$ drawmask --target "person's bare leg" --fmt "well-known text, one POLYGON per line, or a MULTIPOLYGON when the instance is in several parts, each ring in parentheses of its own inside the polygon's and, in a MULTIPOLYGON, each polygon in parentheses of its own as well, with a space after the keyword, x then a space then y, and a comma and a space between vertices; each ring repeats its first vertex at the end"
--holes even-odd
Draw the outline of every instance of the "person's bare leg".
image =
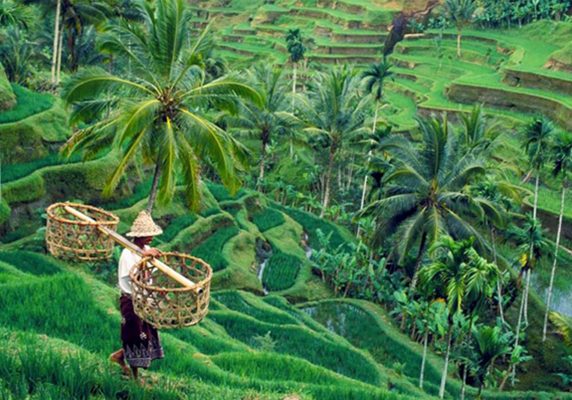
POLYGON ((124 374, 128 376, 129 376, 131 372, 129 368, 126 364, 124 358, 124 351, 125 350, 121 349, 111 354, 109 358, 112 362, 119 364, 122 369, 123 373, 124 374))
POLYGON ((139 382, 139 375, 138 368, 136 367, 131 366, 132 375, 134 380, 138 382, 139 382))

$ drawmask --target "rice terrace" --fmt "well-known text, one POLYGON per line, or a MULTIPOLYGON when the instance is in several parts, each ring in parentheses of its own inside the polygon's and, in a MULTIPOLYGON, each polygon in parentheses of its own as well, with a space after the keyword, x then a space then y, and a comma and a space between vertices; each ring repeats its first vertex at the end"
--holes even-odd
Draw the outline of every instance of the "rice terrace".
POLYGON ((0 0, 0 400, 151 399, 281 400, 572 399, 572 91, 572 0, 0 0))

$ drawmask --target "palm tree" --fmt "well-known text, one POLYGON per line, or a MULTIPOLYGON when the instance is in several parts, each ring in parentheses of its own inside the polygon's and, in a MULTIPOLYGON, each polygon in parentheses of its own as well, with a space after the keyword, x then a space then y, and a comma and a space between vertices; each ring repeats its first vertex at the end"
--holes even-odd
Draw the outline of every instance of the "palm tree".
POLYGON ((13 0, 0 0, 0 27, 14 26, 20 29, 27 29, 32 24, 34 19, 33 10, 13 0))
POLYGON ((297 122, 293 115, 283 111, 286 107, 286 97, 282 70, 268 66, 258 66, 249 72, 250 80, 252 81, 253 87, 257 89, 261 97, 261 102, 246 102, 241 105, 241 113, 237 118, 231 119, 231 123, 255 137, 259 139, 261 144, 259 166, 259 173, 257 185, 262 190, 266 163, 266 158, 267 148, 271 141, 273 136, 280 135, 284 135, 286 131, 290 130, 297 122))
MULTIPOLYGON (((392 64, 385 57, 380 63, 372 65, 361 74, 365 92, 373 98, 375 108, 372 129, 372 134, 375 134, 376 130, 379 108, 383 98, 383 92, 385 81, 393 76, 393 71, 391 71, 392 64)), ((367 173, 364 178, 360 207, 361 211, 364 207, 367 187, 368 175, 367 173)), ((371 157, 371 149, 368 153, 368 164, 371 157)), ((359 235, 359 227, 358 229, 358 237, 359 235)))
POLYGON ((237 95, 253 101, 260 101, 257 92, 245 84, 230 78, 222 78, 206 83, 201 62, 201 51, 205 44, 206 30, 191 47, 187 47, 191 14, 184 0, 156 0, 153 4, 143 3, 143 25, 121 24, 116 26, 103 44, 114 52, 131 60, 132 72, 119 77, 98 69, 86 69, 72 78, 67 84, 63 93, 64 100, 76 106, 72 121, 79 121, 82 117, 90 124, 72 136, 65 146, 66 151, 84 150, 88 157, 103 148, 114 147, 122 156, 103 193, 109 194, 121 179, 126 168, 138 153, 155 166, 147 209, 152 210, 156 197, 165 202, 171 199, 175 189, 177 172, 181 172, 186 188, 186 198, 191 209, 199 208, 200 193, 199 188, 201 163, 210 163, 221 177, 223 183, 233 191, 238 187, 237 168, 245 159, 245 150, 235 139, 209 120, 207 108, 236 110, 237 95), (104 114, 100 120, 94 122, 93 115, 104 114))
POLYGON ((554 130, 554 125, 549 119, 543 116, 537 116, 526 127, 524 132, 525 136, 524 148, 528 156, 530 165, 536 174, 534 195, 533 212, 533 218, 536 218, 537 210, 540 173, 541 170, 546 161, 547 153, 550 138, 554 130))
POLYGON ((285 38, 287 46, 287 49, 290 55, 290 61, 292 62, 293 68, 292 94, 295 95, 296 91, 297 79, 297 68, 298 62, 304 59, 306 48, 303 42, 301 32, 299 28, 289 29, 287 33, 285 38))
POLYGON ((484 387, 487 375, 493 370, 496 359, 510 353, 511 349, 509 343, 509 335, 503 334, 500 327, 481 326, 474 329, 472 333, 475 345, 473 349, 474 353, 476 378, 479 385, 478 398, 480 398, 482 391, 484 387))
MULTIPOLYGON (((520 337, 520 333, 523 320, 527 323, 526 315, 527 289, 529 286, 531 273, 537 262, 542 257, 547 245, 539 220, 527 215, 526 220, 522 228, 514 227, 509 231, 509 237, 513 238, 519 244, 520 255, 519 260, 521 268, 520 279, 527 277, 527 286, 522 294, 520 307, 515 332, 515 343, 514 348, 518 348, 520 337)), ((512 377, 513 383, 516 372, 516 365, 513 365, 512 377)))
MULTIPOLYGON (((527 125, 525 129, 525 140, 524 147, 529 159, 529 163, 536 174, 535 183, 533 211, 533 219, 537 218, 537 212, 539 184, 541 170, 546 161, 550 138, 554 130, 554 126, 550 120, 543 116, 539 116, 534 118, 532 122, 527 125)), ((530 270, 527 270, 526 283, 524 294, 524 306, 523 311, 525 321, 528 321, 528 298, 530 286, 530 270)), ((533 258, 531 253, 528 258, 533 258)))
POLYGON ((461 140, 466 151, 472 152, 476 154, 490 154, 494 149, 495 143, 500 134, 495 125, 488 124, 488 120, 483 111, 481 105, 477 104, 473 108, 469 114, 461 114, 461 117, 463 129, 461 135, 461 140))
POLYGON ((557 137, 553 147, 554 161, 553 176, 561 176, 562 181, 561 186, 561 198, 559 218, 554 256, 547 298, 546 308, 543 329, 543 342, 546 338, 548 320, 551 304, 554 280, 557 264, 561 235, 566 190, 568 185, 568 174, 572 169, 572 135, 567 132, 563 132, 557 137))
POLYGON ((457 31, 457 56, 461 58, 461 38, 463 29, 472 22, 477 5, 474 0, 446 0, 444 4, 446 16, 455 26, 457 31))
POLYGON ((60 79, 64 34, 65 30, 69 56, 69 61, 68 65, 71 71, 75 72, 79 65, 79 59, 77 51, 78 41, 87 25, 96 24, 104 21, 110 14, 114 4, 108 0, 100 0, 96 1, 90 0, 24 0, 25 3, 36 3, 44 7, 46 11, 51 12, 55 7, 54 22, 54 34, 52 50, 52 83, 59 83, 60 79))
POLYGON ((420 128, 421 138, 420 145, 399 137, 390 137, 385 144, 386 150, 394 158, 396 166, 383 178, 384 192, 383 198, 374 201, 361 213, 367 215, 375 215, 377 222, 376 237, 378 243, 394 235, 400 239, 394 241, 392 257, 397 256, 397 262, 402 265, 412 249, 417 247, 416 260, 411 273, 413 288, 416 284, 417 278, 416 271, 428 247, 443 234, 447 234, 457 239, 475 237, 477 246, 482 249, 486 248, 486 241, 472 222, 477 222, 485 215, 493 215, 497 212, 494 206, 486 199, 471 194, 470 186, 474 179, 485 174, 484 161, 477 156, 463 152, 457 136, 451 129, 446 119, 417 119, 420 128))
POLYGON ((367 98, 360 99, 358 90, 359 79, 351 70, 344 68, 332 70, 328 73, 319 73, 310 85, 307 99, 301 99, 303 106, 301 110, 303 120, 310 126, 305 131, 318 135, 324 147, 328 148, 328 156, 326 165, 323 175, 324 187, 321 216, 322 218, 330 202, 331 184, 332 173, 337 155, 347 142, 364 131, 364 123, 366 114, 367 98))
POLYGON ((478 308, 475 304, 481 303, 492 296, 496 288, 496 281, 501 277, 497 265, 488 262, 477 253, 473 247, 473 240, 456 241, 449 236, 442 236, 431 246, 430 253, 433 259, 432 263, 427 265, 420 269, 419 274, 423 287, 437 296, 445 298, 449 309, 449 326, 446 340, 447 344, 439 394, 440 399, 444 397, 449 359, 452 343, 453 315, 468 312, 471 326, 476 311, 478 308))

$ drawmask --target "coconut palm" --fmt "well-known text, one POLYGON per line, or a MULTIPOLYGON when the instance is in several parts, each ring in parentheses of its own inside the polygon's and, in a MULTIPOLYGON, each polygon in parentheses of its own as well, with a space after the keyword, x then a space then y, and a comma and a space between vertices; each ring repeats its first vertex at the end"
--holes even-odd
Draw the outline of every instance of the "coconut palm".
POLYGON ((152 4, 146 2, 141 4, 144 21, 142 25, 125 24, 117 25, 103 41, 104 47, 132 61, 131 74, 117 76, 99 69, 86 69, 69 80, 63 92, 64 100, 76 106, 72 121, 86 120, 89 125, 72 136, 64 148, 69 152, 83 149, 88 156, 104 148, 112 147, 120 153, 120 160, 103 193, 109 194, 120 181, 127 166, 140 154, 144 160, 154 165, 153 179, 147 209, 152 210, 156 197, 165 202, 172 198, 178 176, 182 176, 186 189, 186 196, 189 206, 198 209, 200 197, 199 187, 201 164, 208 163, 217 171, 225 185, 233 191, 238 187, 237 169, 245 158, 245 150, 233 137, 209 120, 208 109, 237 109, 237 95, 253 101, 260 101, 257 92, 245 84, 230 78, 222 78, 206 83, 201 62, 201 53, 205 43, 206 31, 188 48, 190 12, 184 0, 157 0, 152 4), (99 120, 94 120, 93 115, 103 114, 99 120))
MULTIPOLYGON (((537 116, 525 127, 525 139, 524 148, 528 156, 530 165, 535 173, 535 184, 533 208, 533 220, 537 217, 538 194, 541 169, 547 160, 550 139, 554 130, 554 126, 550 120, 543 116, 537 116)), ((524 291, 524 307, 523 305, 524 320, 528 322, 528 299, 530 287, 530 270, 527 268, 525 277, 526 283, 524 291)), ((533 258, 531 253, 528 258, 533 258)))
POLYGON ((364 122, 367 110, 367 98, 360 98, 358 89, 359 79, 351 70, 344 68, 342 69, 334 69, 327 73, 319 73, 309 86, 308 99, 302 99, 301 118, 310 126, 305 131, 316 135, 322 145, 328 149, 327 161, 323 174, 324 188, 321 214, 322 218, 330 202, 332 174, 337 156, 344 146, 355 137, 365 132, 364 122))
MULTIPOLYGON (((383 91, 386 80, 393 77, 393 71, 391 71, 392 63, 385 58, 379 63, 373 64, 361 74, 364 91, 371 96, 374 102, 374 115, 372 127, 372 134, 375 134, 377 125, 378 113, 383 97, 383 91)), ((368 175, 367 173, 364 178, 360 207, 361 211, 364 207, 367 187, 368 175)), ((368 153, 368 164, 371 157, 371 149, 368 153)))
POLYGON ((466 151, 473 152, 477 154, 490 154, 493 149, 500 134, 500 132, 494 124, 490 124, 482 109, 482 106, 477 104, 473 108, 469 114, 461 114, 462 125, 461 140, 466 151))
POLYGON ((241 106, 240 116, 229 121, 234 125, 260 141, 260 152, 258 186, 262 190, 266 164, 267 149, 273 137, 284 135, 298 123, 297 119, 291 114, 284 112, 287 100, 286 96, 282 70, 268 66, 257 66, 249 72, 250 80, 261 96, 262 102, 244 102, 241 106))
POLYGON ((475 376, 479 386, 478 397, 480 398, 487 376, 494 370, 494 366, 496 359, 510 353, 511 349, 509 344, 510 340, 510 336, 502 331, 500 327, 482 326, 473 329, 472 336, 474 340, 473 353, 473 357, 475 361, 475 376))
POLYGON ((294 29, 289 29, 287 33, 285 38, 288 51, 290 55, 290 60, 292 64, 293 68, 292 94, 295 95, 296 91, 297 79, 297 68, 298 62, 304 59, 306 48, 303 41, 300 29, 296 28, 294 29))
POLYGON ((492 202, 471 193, 470 186, 476 177, 482 177, 485 173, 484 161, 478 157, 463 151, 457 135, 453 132, 446 119, 417 119, 420 128, 421 138, 420 145, 398 137, 391 137, 385 144, 386 150, 392 157, 395 163, 393 170, 385 174, 383 181, 383 197, 370 203, 362 214, 376 216, 377 223, 376 236, 378 245, 385 239, 394 235, 400 239, 394 241, 392 256, 402 266, 412 250, 417 247, 415 263, 410 274, 413 288, 416 283, 416 271, 428 247, 443 234, 447 234, 457 239, 475 237, 477 248, 486 249, 486 242, 475 225, 485 215, 494 216, 497 212, 492 202))
POLYGON ((461 38, 463 29, 473 21, 474 15, 477 5, 475 0, 445 0, 444 7, 447 18, 449 20, 455 25, 457 32, 457 56, 461 58, 461 38))
POLYGON ((536 218, 538 199, 538 193, 540 176, 540 172, 547 159, 550 139, 554 129, 553 123, 547 118, 543 116, 536 116, 526 127, 524 133, 525 135, 524 148, 528 156, 529 163, 536 175, 535 180, 534 200, 533 207, 533 218, 536 218))
POLYGON ((42 6, 46 12, 50 12, 55 9, 54 20, 54 34, 52 50, 52 83, 59 83, 61 68, 64 37, 64 30, 68 48, 69 58, 68 65, 71 71, 76 71, 79 65, 79 60, 77 52, 78 41, 87 25, 97 24, 103 21, 110 15, 114 4, 109 0, 24 0, 25 3, 36 3, 42 6))
POLYGON ((563 132, 557 137, 553 147, 554 161, 553 176, 560 176, 562 180, 561 187, 561 199, 558 225, 554 256, 547 298, 546 308, 543 329, 543 341, 546 340, 547 327, 553 291, 554 279, 557 265, 561 234, 566 192, 568 184, 568 175, 572 168, 572 135, 567 132, 563 132))
MULTIPOLYGON (((521 302, 515 332, 515 343, 514 348, 518 347, 520 339, 520 334, 523 321, 527 323, 526 315, 527 289, 529 287, 531 274, 538 261, 543 255, 548 245, 544 237, 543 231, 539 220, 527 214, 525 222, 521 228, 517 227, 513 227, 509 231, 509 236, 519 244, 519 251, 520 255, 519 260, 521 271, 519 277, 522 281, 523 277, 527 278, 526 287, 521 297, 521 302)), ((513 383, 516 372, 516 365, 513 365, 512 379, 513 383)))
POLYGON ((0 0, 0 27, 14 26, 20 29, 27 29, 32 24, 34 19, 33 10, 13 0, 0 0))
POLYGON ((445 298, 450 312, 449 326, 446 338, 446 345, 445 362, 443 370, 439 393, 440 398, 444 397, 448 366, 452 343, 453 322, 451 318, 456 314, 468 313, 471 324, 479 304, 490 298, 496 289, 496 281, 501 277, 497 265, 488 262, 477 253, 473 246, 473 240, 456 241, 449 236, 441 236, 431 247, 430 251, 433 261, 419 270, 419 274, 422 285, 429 292, 433 292, 436 296, 445 298))

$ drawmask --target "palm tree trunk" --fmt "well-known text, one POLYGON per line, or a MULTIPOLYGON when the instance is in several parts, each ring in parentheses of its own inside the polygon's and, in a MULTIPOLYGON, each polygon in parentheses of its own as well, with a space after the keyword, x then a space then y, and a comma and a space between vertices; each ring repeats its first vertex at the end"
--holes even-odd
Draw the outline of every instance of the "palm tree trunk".
POLYGON ((160 162, 157 162, 154 173, 152 184, 148 201, 146 208, 146 209, 151 215, 153 208, 156 198, 158 189, 158 185, 161 172, 161 166, 160 162))
MULTIPOLYGON (((523 292, 518 317, 515 333, 515 341, 514 348, 516 349, 519 344, 520 330, 522 322, 522 318, 524 307, 525 299, 525 295, 523 292)), ((511 374, 510 374, 513 384, 515 379, 516 373, 516 365, 517 364, 513 365, 511 374)), ((525 270, 524 274, 526 275, 530 273, 531 272, 525 270)))
POLYGON ((547 298, 546 308, 543 329, 543 336, 542 341, 544 342, 546 339, 548 318, 550 310, 553 291, 553 286, 557 263, 558 254, 561 235, 562 224, 564 208, 565 200, 565 192, 566 186, 564 181, 562 185, 561 195, 561 199, 559 219, 556 241, 554 258, 551 272, 551 276, 550 281, 547 298))
POLYGON ((453 326, 452 321, 448 329, 447 338, 447 346, 445 358, 445 363, 443 368, 440 386, 439 393, 439 398, 442 399, 444 398, 446 382, 447 380, 447 376, 450 353, 453 326))
POLYGON ((333 144, 330 148, 329 159, 327 168, 324 181, 324 196, 320 218, 323 218, 326 209, 329 205, 330 200, 331 180, 332 172, 334 165, 335 152, 333 144))
MULTIPOLYGON (((532 270, 528 269, 528 274, 526 278, 526 285, 524 293, 524 311, 523 309, 524 319, 525 323, 528 324, 528 302, 530 287, 530 278, 532 270)), ((540 172, 538 169, 535 181, 535 187, 533 209, 533 219, 536 220, 537 216, 538 195, 539 187, 539 178, 540 172)), ((529 259, 532 259, 533 255, 533 246, 530 246, 529 259)))
POLYGON ((423 351, 422 362, 420 370, 420 373, 419 386, 422 390, 423 386, 424 377, 426 358, 427 354, 428 344, 429 329, 426 328, 423 341, 424 345, 423 351))
POLYGON ((294 109, 294 97, 296 93, 297 75, 297 63, 293 63, 293 71, 292 90, 292 97, 291 104, 292 112, 294 109))
POLYGON ((534 203, 533 206, 533 219, 536 219, 537 215, 538 194, 539 188, 539 174, 540 172, 538 170, 537 175, 535 181, 534 203))
POLYGON ((61 77, 61 66, 62 62, 63 44, 63 26, 59 31, 59 39, 58 52, 58 56, 56 70, 56 84, 59 84, 61 77))
POLYGON ((266 144, 263 140, 262 142, 261 149, 260 162, 259 171, 259 175, 257 184, 259 192, 260 191, 262 191, 262 187, 264 177, 265 169, 266 144))
POLYGON ((457 57, 460 58, 461 58, 461 34, 462 34, 460 30, 458 30, 457 33, 457 57))
MULTIPOLYGON (((503 324, 505 323, 503 305, 502 288, 502 284, 499 279, 497 282, 497 292, 499 308, 499 315, 503 324)), ((490 232, 491 236, 491 241, 493 249, 493 260, 495 265, 498 265, 496 245, 496 240, 495 229, 491 226, 490 232)))
POLYGON ((528 326, 528 307, 531 277, 532 271, 531 267, 530 269, 529 267, 526 279, 525 296, 524 308, 523 313, 524 321, 526 326, 528 326))
POLYGON ((418 276, 417 272, 422 259, 423 254, 425 247, 427 237, 427 233, 425 231, 422 236, 419 249, 414 268, 415 268, 410 288, 412 292, 415 292, 415 290, 418 280, 418 276))
POLYGON ((52 84, 56 84, 56 72, 58 56, 59 35, 60 25, 61 4, 61 0, 58 0, 57 2, 55 19, 54 24, 54 30, 53 51, 52 55, 51 76, 51 80, 52 84))
MULTIPOLYGON (((360 212, 364 207, 368 180, 369 176, 366 171, 364 179, 362 190, 362 194, 360 204, 360 212)), ((374 118, 372 126, 372 134, 374 134, 376 130, 376 126, 377 122, 379 107, 379 103, 376 103, 374 118)), ((373 152, 369 149, 367 159, 367 164, 369 164, 373 152)), ((356 236, 359 238, 361 231, 361 227, 358 225, 356 236)))

